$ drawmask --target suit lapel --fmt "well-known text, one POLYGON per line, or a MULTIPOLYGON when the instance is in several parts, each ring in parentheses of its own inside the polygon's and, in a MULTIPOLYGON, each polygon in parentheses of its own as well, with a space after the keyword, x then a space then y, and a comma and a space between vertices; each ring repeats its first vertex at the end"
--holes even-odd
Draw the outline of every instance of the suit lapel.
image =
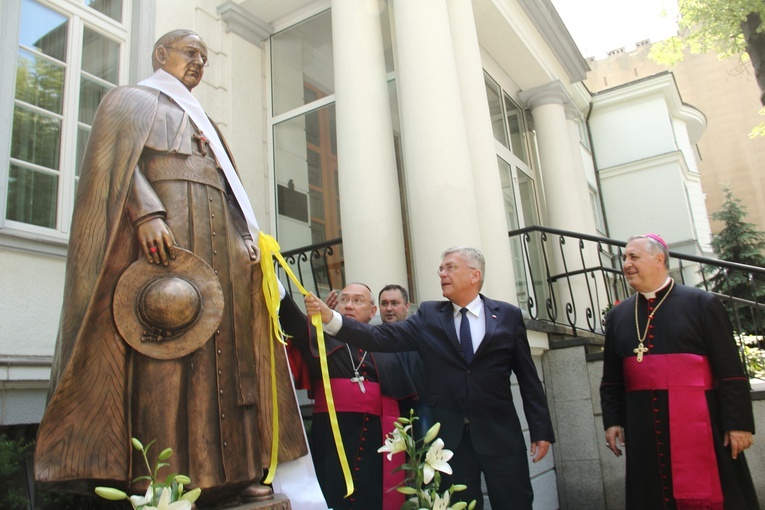
POLYGON ((484 337, 475 353, 475 356, 479 356, 495 338, 495 332, 500 319, 499 308, 494 301, 491 300, 482 295, 484 317, 485 323, 485 333, 484 337))
POLYGON ((442 330, 446 332, 448 338, 453 347, 460 356, 460 357, 464 359, 461 346, 458 339, 455 327, 454 310, 452 303, 447 300, 442 306, 439 315, 442 330))

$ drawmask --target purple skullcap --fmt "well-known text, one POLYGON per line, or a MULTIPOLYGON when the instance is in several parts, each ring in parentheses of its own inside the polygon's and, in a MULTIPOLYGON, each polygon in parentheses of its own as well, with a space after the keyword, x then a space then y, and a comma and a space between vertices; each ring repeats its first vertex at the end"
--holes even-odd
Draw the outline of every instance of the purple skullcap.
POLYGON ((649 234, 644 234, 644 237, 650 238, 658 242, 668 251, 668 247, 666 243, 659 235, 651 233, 647 233, 649 234))

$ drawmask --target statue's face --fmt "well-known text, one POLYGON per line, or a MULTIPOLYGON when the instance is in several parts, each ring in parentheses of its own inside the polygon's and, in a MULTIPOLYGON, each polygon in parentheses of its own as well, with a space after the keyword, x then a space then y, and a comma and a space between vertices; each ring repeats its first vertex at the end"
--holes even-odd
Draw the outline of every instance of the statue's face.
POLYGON ((194 88, 201 82, 207 62, 207 47, 200 37, 196 35, 188 35, 170 45, 157 48, 157 59, 162 69, 179 80, 190 90, 194 88))

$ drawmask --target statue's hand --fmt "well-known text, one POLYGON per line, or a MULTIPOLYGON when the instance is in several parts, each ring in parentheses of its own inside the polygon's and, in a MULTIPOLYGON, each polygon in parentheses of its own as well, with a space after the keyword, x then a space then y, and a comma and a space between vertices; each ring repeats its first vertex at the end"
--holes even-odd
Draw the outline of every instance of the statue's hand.
POLYGON ((174 246, 174 237, 170 229, 162 218, 153 218, 138 225, 136 229, 138 242, 149 263, 158 264, 161 262, 164 266, 168 265, 170 259, 175 259, 174 246))
POLYGON ((250 257, 251 262, 255 263, 259 263, 261 256, 261 252, 258 244, 251 239, 245 237, 244 241, 250 257))

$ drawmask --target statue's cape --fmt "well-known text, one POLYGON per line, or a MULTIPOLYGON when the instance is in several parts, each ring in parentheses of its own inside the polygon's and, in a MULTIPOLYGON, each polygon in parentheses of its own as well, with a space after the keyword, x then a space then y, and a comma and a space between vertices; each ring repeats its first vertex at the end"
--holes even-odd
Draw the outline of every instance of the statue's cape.
POLYGON ((63 304, 51 375, 49 401, 39 428, 35 456, 35 477, 42 482, 59 482, 85 479, 128 480, 130 457, 126 446, 130 438, 126 404, 129 400, 126 375, 129 365, 129 349, 116 330, 112 314, 112 297, 119 277, 138 256, 136 236, 124 212, 133 172, 141 155, 156 113, 159 91, 138 87, 119 87, 109 92, 104 98, 96 114, 81 169, 70 233, 63 304))
MULTIPOLYGON (((68 490, 86 490, 94 480, 128 481, 130 476, 130 389, 128 385, 132 351, 116 330, 112 310, 113 295, 120 276, 140 254, 135 232, 125 212, 132 176, 148 138, 157 110, 159 91, 146 86, 117 87, 105 95, 96 114, 82 165, 70 232, 63 304, 50 381, 49 401, 38 431, 35 455, 35 479, 49 486, 65 483, 68 490)), ((288 373, 283 347, 276 352, 280 422, 297 423, 299 433, 283 425, 280 435, 279 459, 284 462, 306 454, 306 449, 299 412, 288 373)), ((267 343, 255 341, 257 371, 260 381, 258 391, 260 407, 271 402, 270 363, 267 343)), ((264 464, 270 453, 270 428, 266 413, 260 413, 264 464)), ((257 309, 265 306, 262 296, 255 300, 254 322, 267 321, 267 315, 257 309)), ((259 280, 258 270, 252 278, 259 280)))

